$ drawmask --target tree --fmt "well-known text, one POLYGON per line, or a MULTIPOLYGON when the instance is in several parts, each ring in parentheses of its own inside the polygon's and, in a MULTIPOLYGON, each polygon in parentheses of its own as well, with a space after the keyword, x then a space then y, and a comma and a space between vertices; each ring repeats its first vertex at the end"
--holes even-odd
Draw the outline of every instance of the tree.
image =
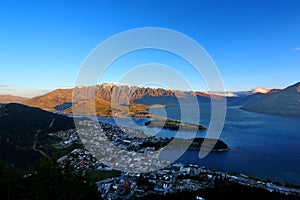
POLYGON ((89 199, 101 199, 100 194, 97 190, 96 185, 93 183, 89 182, 86 176, 83 176, 81 172, 75 172, 72 166, 68 164, 63 168, 54 161, 47 159, 43 159, 37 166, 35 170, 32 174, 29 174, 25 177, 16 176, 13 172, 4 167, 0 165, 0 173, 1 177, 0 180, 1 186, 0 188, 1 194, 5 194, 4 199, 11 199, 9 200, 18 199, 43 200, 66 200, 70 199, 74 200, 89 199))

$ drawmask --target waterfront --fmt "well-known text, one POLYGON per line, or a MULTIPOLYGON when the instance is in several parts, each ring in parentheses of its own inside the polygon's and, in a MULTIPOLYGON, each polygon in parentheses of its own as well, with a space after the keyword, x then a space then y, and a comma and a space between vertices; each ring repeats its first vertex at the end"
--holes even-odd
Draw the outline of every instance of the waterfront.
MULTIPOLYGON (((211 153, 203 159, 198 159, 198 151, 192 150, 188 150, 178 161, 184 163, 198 164, 200 166, 205 166, 209 168, 224 171, 230 171, 242 173, 261 178, 269 178, 275 181, 296 183, 300 185, 300 148, 299 144, 300 138, 300 118, 264 114, 249 112, 238 109, 238 107, 228 107, 225 125, 220 138, 230 147, 230 151, 218 153, 211 153)), ((210 117, 210 108, 209 104, 201 104, 201 114, 200 123, 208 127, 210 117)), ((166 110, 168 117, 175 119, 180 119, 179 107, 167 107, 166 110)), ((139 128, 148 133, 156 130, 142 126, 147 119, 133 119, 136 124, 135 128, 139 128)), ((173 136, 177 132, 168 130, 162 130, 155 135, 160 137, 173 136)), ((169 158, 176 154, 175 149, 161 154, 162 158, 169 158)), ((127 119, 118 119, 118 124, 125 126, 132 126, 127 119)), ((116 124, 111 118, 99 118, 100 121, 116 124)), ((193 123, 197 122, 196 116, 193 116, 192 110, 189 122, 193 123)), ((206 131, 199 131, 196 136, 203 137, 206 131)), ((158 115, 162 108, 150 110, 158 115)), ((186 132, 187 137, 194 135, 186 132)), ((185 105, 186 109, 189 109, 189 105, 185 105)))

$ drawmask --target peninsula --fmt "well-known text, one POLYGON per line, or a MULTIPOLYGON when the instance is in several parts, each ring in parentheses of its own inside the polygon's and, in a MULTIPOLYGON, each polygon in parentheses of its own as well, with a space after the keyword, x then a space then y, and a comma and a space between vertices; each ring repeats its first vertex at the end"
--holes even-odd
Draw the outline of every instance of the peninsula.
POLYGON ((206 127, 202 126, 204 125, 199 125, 191 123, 186 122, 182 122, 178 120, 175 120, 167 118, 168 119, 162 118, 154 118, 156 119, 152 119, 144 123, 146 127, 153 127, 166 129, 173 130, 178 130, 193 131, 202 130, 206 130, 206 127))

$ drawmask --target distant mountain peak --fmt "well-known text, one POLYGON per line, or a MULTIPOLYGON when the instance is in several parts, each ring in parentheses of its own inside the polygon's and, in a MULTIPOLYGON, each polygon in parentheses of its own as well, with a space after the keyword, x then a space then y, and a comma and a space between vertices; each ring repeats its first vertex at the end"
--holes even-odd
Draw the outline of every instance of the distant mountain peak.
POLYGON ((258 93, 266 94, 270 92, 272 90, 269 88, 265 88, 257 87, 251 90, 251 91, 253 94, 258 93))
POLYGON ((250 111, 265 113, 284 115, 292 116, 296 116, 300 117, 300 108, 299 104, 300 100, 300 83, 297 83, 290 86, 289 86, 282 90, 272 90, 267 94, 263 97, 244 105, 242 109, 250 111))
POLYGON ((298 83, 297 92, 300 92, 300 82, 298 83))

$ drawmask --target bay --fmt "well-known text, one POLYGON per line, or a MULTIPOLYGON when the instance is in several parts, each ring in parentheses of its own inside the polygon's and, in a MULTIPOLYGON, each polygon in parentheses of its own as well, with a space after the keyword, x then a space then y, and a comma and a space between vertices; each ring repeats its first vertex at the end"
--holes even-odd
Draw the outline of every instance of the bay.
MULTIPOLYGON (((257 113, 245 111, 233 106, 228 106, 224 127, 220 137, 231 149, 226 152, 212 152, 204 158, 200 159, 198 156, 198 151, 192 150, 188 150, 176 161, 188 164, 195 164, 216 170, 242 173, 247 175, 265 179, 268 178, 274 181, 295 183, 300 185, 300 118, 266 114, 257 113)), ((150 112, 160 115, 165 112, 169 118, 181 120, 180 109, 185 109, 185 111, 190 113, 187 121, 193 123, 199 123, 208 127, 210 120, 210 104, 200 104, 200 118, 193 110, 195 105, 183 105, 180 107, 171 107, 150 109, 150 112)), ((171 137, 176 135, 176 131, 147 128, 142 124, 149 119, 139 118, 127 118, 117 119, 117 123, 111 118, 99 118, 100 121, 110 123, 114 125, 126 126, 143 130, 149 135, 154 135, 158 137, 171 137)), ((161 154, 161 158, 173 160, 173 156, 177 155, 177 150, 164 150, 161 154)), ((185 132, 183 137, 188 138, 195 137, 195 133, 185 132)), ((197 131, 196 137, 205 137, 206 131, 197 131)))

